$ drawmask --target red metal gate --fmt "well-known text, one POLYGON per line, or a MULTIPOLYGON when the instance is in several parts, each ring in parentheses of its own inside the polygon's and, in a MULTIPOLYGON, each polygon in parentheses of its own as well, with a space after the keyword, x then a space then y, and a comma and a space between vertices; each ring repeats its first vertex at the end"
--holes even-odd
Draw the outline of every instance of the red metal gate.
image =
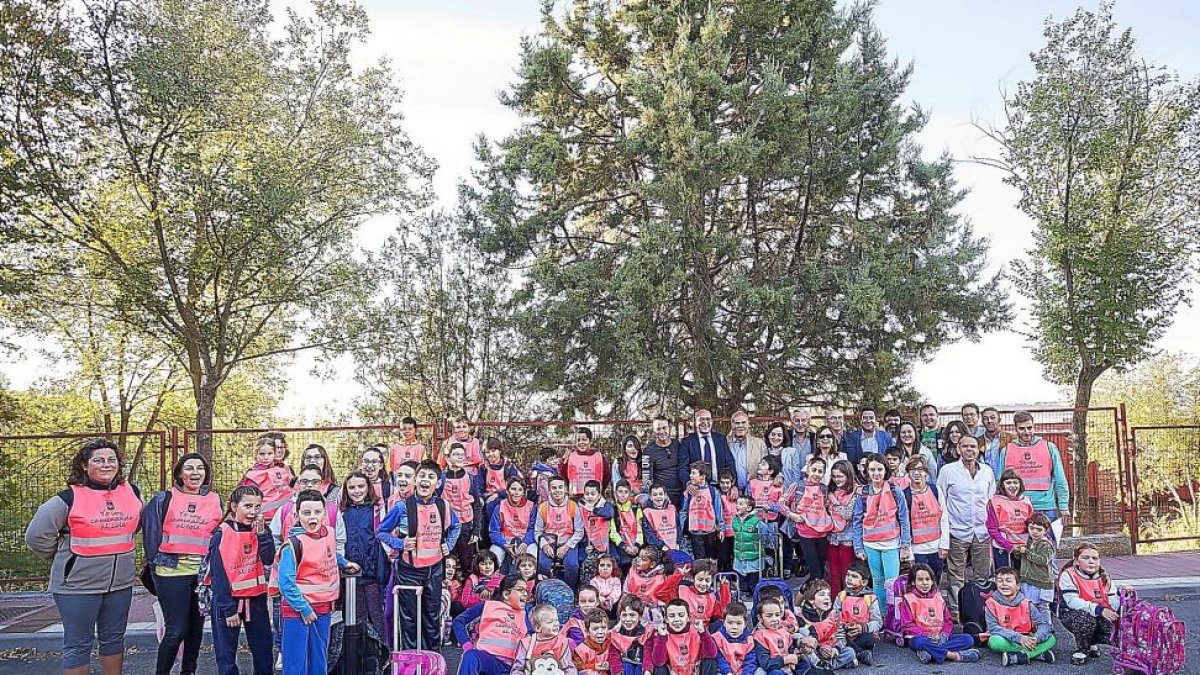
POLYGON ((1131 528, 1136 542, 1148 552, 1195 547, 1200 541, 1200 501, 1195 493, 1200 489, 1200 425, 1164 425, 1160 426, 1136 426, 1131 429, 1129 448, 1133 522, 1131 528))

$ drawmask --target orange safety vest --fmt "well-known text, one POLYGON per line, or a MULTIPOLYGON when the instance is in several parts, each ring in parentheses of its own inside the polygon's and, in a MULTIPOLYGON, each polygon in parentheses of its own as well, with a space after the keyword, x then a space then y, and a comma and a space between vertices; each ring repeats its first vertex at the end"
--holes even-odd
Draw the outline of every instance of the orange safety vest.
POLYGON ((716 532, 716 520, 715 507, 710 487, 706 485, 701 487, 698 494, 690 497, 688 511, 688 531, 702 534, 716 532))
POLYGON ((336 601, 339 596, 339 584, 340 578, 337 560, 336 539, 332 532, 327 531, 324 536, 314 537, 306 532, 298 535, 291 539, 299 548, 295 553, 299 560, 296 573, 296 585, 309 603, 323 603, 336 601))
POLYGON ((1012 441, 1005 447, 1005 459, 1003 469, 1013 469, 1022 479, 1027 491, 1049 491, 1052 486, 1053 465, 1048 442, 1044 439, 1040 439, 1033 446, 1021 446, 1012 441))
POLYGON ((670 549, 678 549, 678 516, 674 504, 669 504, 664 508, 660 509, 654 508, 643 508, 643 514, 659 539, 670 549))
POLYGON ((838 596, 841 603, 841 610, 840 619, 843 624, 865 625, 869 623, 871 618, 871 602, 876 598, 872 593, 860 596, 852 596, 843 590, 838 596))
POLYGON ((776 629, 758 628, 752 635, 754 642, 766 649, 772 658, 780 658, 787 655, 792 639, 791 633, 785 627, 781 627, 776 629))
POLYGON ((743 663, 748 655, 754 648, 754 640, 745 639, 741 642, 732 642, 721 632, 719 631, 712 636, 719 652, 730 666, 730 672, 736 674, 741 673, 743 663))
POLYGON ((162 525, 162 538, 159 551, 179 555, 203 555, 207 553, 212 534, 222 521, 222 511, 219 496, 212 491, 202 495, 186 493, 176 488, 171 488, 171 497, 162 525))
POLYGON ((244 532, 236 529, 226 521, 223 527, 219 551, 226 576, 229 580, 232 598, 248 598, 262 595, 268 591, 265 569, 260 559, 257 534, 253 529, 244 532))
POLYGON ((782 495, 782 488, 778 487, 774 485, 774 479, 765 480, 754 478, 749 480, 748 485, 748 489, 755 502, 756 508, 765 510, 765 519, 769 521, 774 521, 778 519, 779 514, 767 510, 771 503, 778 502, 782 495))
POLYGON ((489 465, 484 464, 483 469, 485 473, 484 478, 484 487, 486 494, 497 494, 506 490, 506 477, 505 475, 508 464, 503 462, 498 468, 494 468, 489 465))
POLYGON ((412 461, 421 462, 425 455, 425 446, 419 443, 415 444, 403 444, 397 443, 391 445, 389 449, 391 470, 394 474, 402 464, 412 461))
POLYGON ((471 523, 474 517, 473 508, 474 498, 471 494, 471 475, 464 470, 463 476, 455 478, 444 477, 442 496, 450 508, 459 518, 462 523, 471 523))
POLYGON ((1035 513, 1029 498, 1012 499, 1001 495, 995 495, 988 501, 997 519, 998 527, 1012 543, 1025 543, 1027 539, 1027 520, 1035 513))
POLYGON ((986 605, 1003 628, 1013 631, 1022 635, 1027 635, 1033 632, 1033 625, 1030 608, 1030 602, 1026 597, 1016 606, 1009 606, 996 601, 993 594, 986 601, 986 605))
POLYGON ((474 644, 476 648, 486 652, 510 664, 515 658, 519 642, 528 635, 524 613, 522 610, 513 608, 505 602, 490 600, 485 601, 479 625, 478 636, 474 644))
POLYGON ((574 522, 578 507, 576 503, 568 499, 562 505, 556 506, 547 501, 542 503, 538 507, 540 516, 542 520, 544 533, 555 535, 564 541, 574 533, 574 522))
POLYGON ((637 541, 638 527, 638 509, 631 505, 630 508, 624 510, 617 508, 617 530, 626 545, 636 545, 637 541))
POLYGON ((880 493, 866 495, 867 502, 863 520, 863 541, 880 542, 887 541, 900 537, 901 529, 898 520, 898 506, 891 487, 885 483, 880 493))
POLYGON ((945 603, 940 594, 935 592, 931 597, 920 597, 912 593, 905 594, 904 599, 917 625, 927 631, 926 636, 929 637, 941 634, 944 625, 945 609, 945 603))
POLYGON ((690 611, 690 616, 692 620, 700 619, 706 624, 715 617, 717 598, 715 592, 700 593, 692 585, 679 585, 678 596, 688 604, 690 611))
POLYGON ((603 471, 603 456, 597 451, 587 454, 572 451, 567 457, 566 470, 566 477, 568 481, 568 486, 571 496, 577 497, 582 496, 585 484, 591 480, 602 481, 603 471))
POLYGON ((796 509, 804 518, 804 522, 796 524, 797 531, 803 536, 811 538, 818 538, 834 530, 834 522, 827 508, 826 487, 819 483, 810 483, 806 481, 803 491, 796 502, 796 509))
POLYGON ((699 635, 694 628, 690 627, 681 634, 668 633, 666 640, 667 664, 669 672, 673 675, 694 675, 700 662, 701 640, 699 635))
POLYGON ((536 634, 529 634, 520 641, 525 647, 526 664, 531 670, 535 659, 547 656, 552 658, 561 666, 566 663, 569 657, 571 648, 565 630, 558 633, 553 639, 543 640, 536 634))
POLYGON ((294 491, 290 484, 291 480, 291 474, 287 466, 280 465, 273 465, 265 469, 251 468, 244 477, 256 485, 263 493, 262 515, 265 520, 271 519, 279 508, 290 502, 294 491))
POLYGON ((928 486, 923 493, 912 493, 912 504, 909 510, 912 544, 922 544, 937 541, 940 537, 940 522, 942 514, 942 509, 932 490, 928 486))
POLYGON ((1104 582, 1098 574, 1093 580, 1082 575, 1075 566, 1071 564, 1066 571, 1073 578, 1079 597, 1085 601, 1100 605, 1112 610, 1109 596, 1109 585, 1104 582))
POLYGON ((413 530, 412 521, 414 515, 409 507, 416 503, 415 549, 410 555, 411 565, 415 567, 430 567, 443 560, 442 545, 450 526, 450 511, 448 503, 443 510, 438 508, 437 502, 419 503, 415 499, 406 503, 406 514, 409 521, 409 531, 413 530))
POLYGON ((532 502, 523 498, 520 504, 515 505, 508 499, 504 499, 499 507, 500 530, 507 539, 523 541, 528 533, 533 515, 534 506, 532 502))
POLYGON ((808 626, 812 631, 820 646, 825 647, 831 647, 835 646, 836 636, 839 626, 837 618, 831 611, 825 619, 815 622, 809 622, 808 626))
POLYGON ((603 645, 599 648, 592 647, 589 639, 585 639, 574 648, 573 653, 577 671, 584 672, 606 670, 609 651, 613 643, 606 639, 603 645), (605 664, 605 668, 600 668, 600 664, 605 664))
POLYGON ((609 519, 597 515, 590 509, 586 505, 582 505, 583 514, 582 515, 585 533, 587 540, 593 549, 600 552, 607 552, 608 548, 607 542, 609 530, 609 519))
POLYGON ((622 477, 630 483, 631 488, 634 493, 640 493, 642 489, 641 469, 640 465, 631 461, 623 457, 620 466, 620 472, 622 477))
POLYGON ((845 531, 851 521, 838 509, 833 507, 836 505, 844 509, 848 505, 857 497, 859 493, 856 487, 854 491, 848 492, 841 490, 833 490, 829 492, 828 497, 830 508, 829 510, 834 529, 831 531, 840 533, 845 531))
POLYGON ((127 480, 109 490, 100 490, 78 485, 71 486, 73 501, 68 513, 67 523, 71 538, 70 549, 73 554, 80 556, 97 556, 123 554, 133 551, 135 547, 134 536, 138 527, 142 504, 127 480))

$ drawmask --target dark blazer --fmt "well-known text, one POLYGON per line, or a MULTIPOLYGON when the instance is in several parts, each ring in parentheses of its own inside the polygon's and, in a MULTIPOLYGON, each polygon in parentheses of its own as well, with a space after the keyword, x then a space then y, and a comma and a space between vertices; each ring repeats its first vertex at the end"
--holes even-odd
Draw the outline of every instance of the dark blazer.
MULTIPOLYGON (((701 453, 699 434, 694 432, 680 441, 680 463, 678 468, 681 483, 685 486, 690 479, 690 465, 694 462, 705 460, 701 453)), ((709 442, 716 452, 718 474, 728 470, 736 476, 735 463, 725 435, 713 431, 709 437, 709 442)), ((716 486, 720 475, 713 475, 710 482, 716 486)))
MULTIPOLYGON (((857 467, 859 460, 863 457, 862 442, 864 435, 863 429, 855 429, 844 434, 841 450, 845 453, 851 464, 857 467)), ((877 427, 874 433, 878 448, 880 455, 895 444, 889 433, 877 427)))

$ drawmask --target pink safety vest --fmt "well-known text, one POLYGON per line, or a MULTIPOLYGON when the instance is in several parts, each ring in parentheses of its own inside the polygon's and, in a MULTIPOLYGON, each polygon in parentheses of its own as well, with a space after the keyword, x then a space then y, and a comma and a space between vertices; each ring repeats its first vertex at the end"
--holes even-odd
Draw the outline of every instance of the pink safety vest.
POLYGON ((73 554, 80 556, 97 556, 123 554, 135 550, 134 538, 139 522, 142 504, 128 482, 123 482, 110 490, 100 490, 78 485, 72 486, 73 502, 68 513, 67 523, 71 538, 70 549, 73 554))
POLYGON ((170 501, 162 525, 162 538, 159 550, 163 552, 178 555, 206 555, 213 533, 222 521, 222 511, 219 496, 212 491, 202 495, 187 493, 172 487, 170 501))
POLYGON ((922 544, 937 541, 940 537, 940 524, 942 509, 931 489, 927 487, 923 493, 912 493, 912 505, 909 511, 912 541, 913 544, 922 544))
POLYGON ((1049 491, 1052 486, 1053 465, 1048 442, 1044 439, 1040 439, 1033 446, 1021 446, 1012 441, 1005 447, 1005 459, 1003 469, 1013 469, 1023 480, 1026 490, 1031 491, 1049 491))

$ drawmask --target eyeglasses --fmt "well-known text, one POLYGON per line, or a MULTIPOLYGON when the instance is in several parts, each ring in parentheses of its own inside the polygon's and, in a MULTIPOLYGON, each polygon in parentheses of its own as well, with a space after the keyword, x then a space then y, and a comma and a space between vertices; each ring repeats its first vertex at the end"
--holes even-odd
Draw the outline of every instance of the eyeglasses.
POLYGON ((90 464, 99 466, 102 465, 119 465, 120 461, 116 458, 93 457, 88 460, 90 464))
POLYGON ((820 434, 819 436, 818 434, 818 439, 832 439, 834 435, 830 434, 820 434))
POLYGON ((379 460, 373 460, 363 459, 361 463, 364 465, 380 465, 382 462, 379 460))

